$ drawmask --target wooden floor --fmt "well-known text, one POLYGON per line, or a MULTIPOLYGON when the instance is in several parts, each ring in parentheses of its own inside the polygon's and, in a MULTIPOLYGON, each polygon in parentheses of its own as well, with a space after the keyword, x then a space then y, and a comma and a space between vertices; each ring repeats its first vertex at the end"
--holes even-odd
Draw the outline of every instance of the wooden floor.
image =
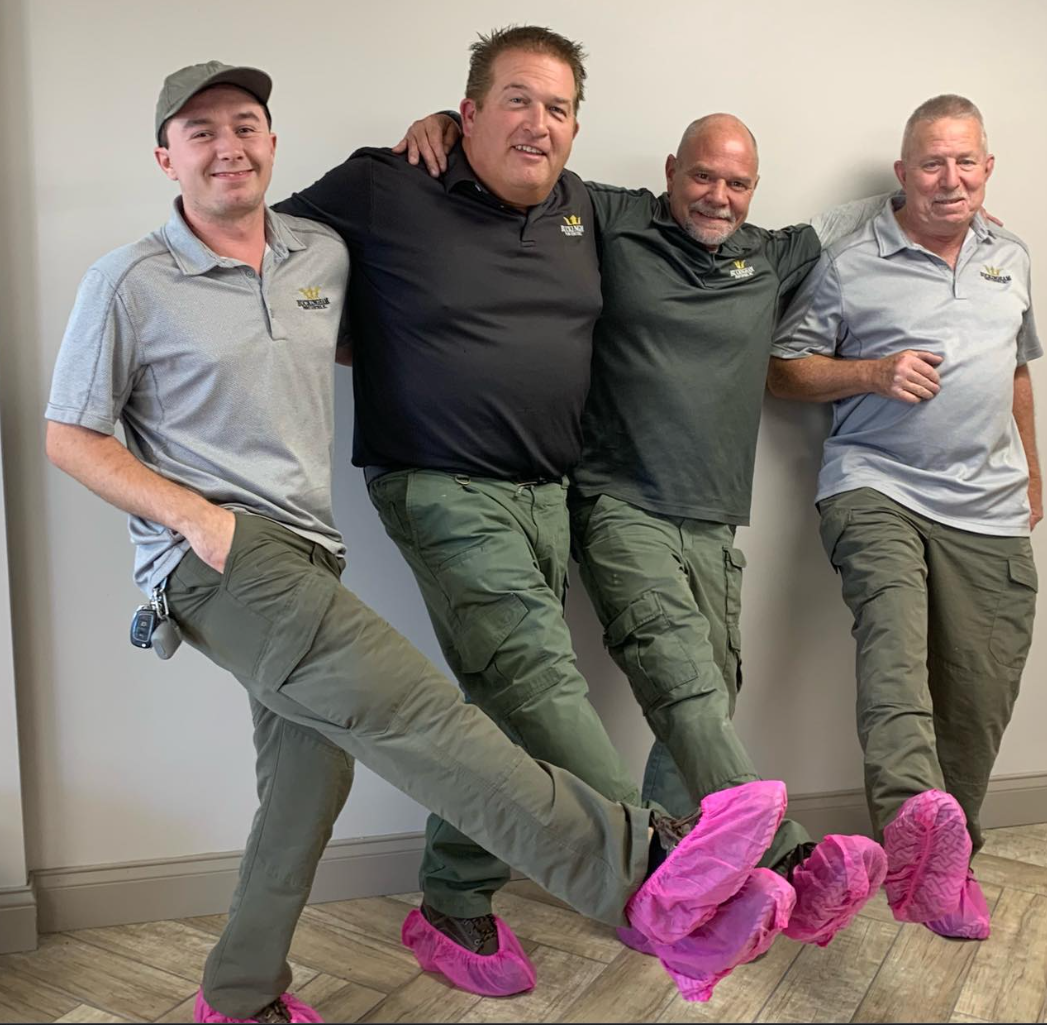
MULTIPOLYGON (((994 831, 975 867, 993 911, 993 935, 984 943, 946 941, 920 926, 895 923, 881 894, 824 950, 779 938, 764 959, 742 967, 720 985, 709 1004, 684 1004, 656 961, 622 947, 608 927, 585 920, 525 880, 509 885, 496 908, 512 926, 537 966, 539 981, 533 993, 509 999, 483 999, 452 989, 437 977, 423 973, 399 943, 400 922, 417 894, 314 905, 305 911, 292 951, 296 990, 330 1022, 752 1022, 1047 1022, 1047 824, 994 831)), ((221 916, 44 935, 36 952, 0 957, 0 1022, 187 1022, 205 958, 224 922, 221 916)))

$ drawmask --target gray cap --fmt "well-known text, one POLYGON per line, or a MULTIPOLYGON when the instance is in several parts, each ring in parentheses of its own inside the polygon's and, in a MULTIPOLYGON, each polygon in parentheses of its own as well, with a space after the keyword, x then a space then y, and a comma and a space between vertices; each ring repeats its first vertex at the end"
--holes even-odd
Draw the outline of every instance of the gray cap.
POLYGON ((272 90, 271 77, 257 68, 242 66, 230 66, 217 61, 209 62, 185 67, 169 75, 165 80, 157 103, 155 125, 157 142, 159 143, 162 129, 166 121, 176 114, 193 96, 207 88, 222 84, 237 86, 253 95, 265 107, 272 90))

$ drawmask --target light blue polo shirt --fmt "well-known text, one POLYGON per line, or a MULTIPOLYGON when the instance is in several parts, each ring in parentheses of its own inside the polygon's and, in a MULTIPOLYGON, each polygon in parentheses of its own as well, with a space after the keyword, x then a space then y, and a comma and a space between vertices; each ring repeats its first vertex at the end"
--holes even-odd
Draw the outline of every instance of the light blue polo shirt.
POLYGON ((914 405, 868 393, 834 401, 832 430, 825 444, 817 500, 862 487, 872 488, 912 510, 944 524, 979 533, 1010 536, 1029 535, 1028 465, 1012 410, 1015 369, 1042 354, 1033 319, 1029 253, 1023 241, 977 216, 969 229, 954 270, 942 258, 909 240, 895 218, 892 200, 862 229, 827 248, 780 322, 771 354, 784 360, 815 354, 846 359, 878 359, 910 348, 941 354, 939 395, 914 405))
MULTIPOLYGON (((128 449, 150 469, 226 508, 264 516, 342 556, 345 549, 334 523, 331 494, 334 358, 349 266, 347 248, 333 231, 317 223, 266 210, 267 249, 261 275, 241 261, 216 255, 189 229, 178 202, 167 224, 134 244, 117 249, 95 263, 83 279, 58 356, 46 418, 111 435, 122 420, 128 449)), ((184 537, 165 526, 132 515, 129 532, 136 547, 135 582, 146 592, 171 573, 189 546, 184 537)))

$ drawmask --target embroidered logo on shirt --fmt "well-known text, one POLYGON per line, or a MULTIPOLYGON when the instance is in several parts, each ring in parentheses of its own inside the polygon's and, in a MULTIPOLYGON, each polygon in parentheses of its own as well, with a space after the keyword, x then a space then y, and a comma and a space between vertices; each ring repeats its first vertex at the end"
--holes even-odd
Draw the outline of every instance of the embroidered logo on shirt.
POLYGON ((321 287, 298 288, 298 290, 305 298, 297 300, 297 304, 300 308, 308 310, 321 310, 327 308, 330 304, 330 299, 326 297, 321 297, 321 287))
POLYGON ((752 277, 755 273, 755 267, 746 264, 746 260, 734 260, 732 269, 729 270, 730 277, 734 279, 742 279, 752 277))
POLYGON ((990 265, 984 265, 980 275, 985 279, 994 282, 1004 284, 1011 282, 1011 276, 1005 272, 1005 269, 994 267, 990 265))
POLYGON ((564 224, 561 225, 561 232, 568 237, 580 237, 584 235, 584 228, 581 219, 578 215, 563 216, 564 224))

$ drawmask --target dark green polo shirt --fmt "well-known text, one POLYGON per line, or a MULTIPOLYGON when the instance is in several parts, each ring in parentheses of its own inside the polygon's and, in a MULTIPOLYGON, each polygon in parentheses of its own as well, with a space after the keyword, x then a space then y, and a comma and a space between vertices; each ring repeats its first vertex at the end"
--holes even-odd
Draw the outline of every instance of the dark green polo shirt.
POLYGON ((579 494, 590 498, 605 493, 655 513, 743 525, 749 521, 756 443, 773 330, 780 309, 817 261, 822 248, 815 230, 807 225, 771 231, 745 224, 713 253, 689 237, 672 218, 667 196, 588 183, 597 220, 604 306, 595 330, 591 388, 583 415, 583 456, 572 477, 579 494))

